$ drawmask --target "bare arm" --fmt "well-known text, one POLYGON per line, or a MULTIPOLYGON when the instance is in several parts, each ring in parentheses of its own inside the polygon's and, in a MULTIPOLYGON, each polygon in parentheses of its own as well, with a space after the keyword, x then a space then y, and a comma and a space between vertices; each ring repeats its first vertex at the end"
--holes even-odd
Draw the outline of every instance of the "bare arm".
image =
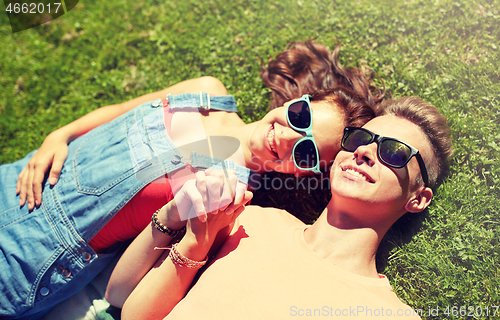
POLYGON ((49 178, 49 184, 54 185, 58 182, 59 175, 68 153, 68 144, 79 136, 89 131, 98 126, 108 122, 125 113, 143 103, 160 98, 165 98, 168 93, 176 94, 187 92, 196 93, 203 91, 213 95, 226 95, 227 91, 222 83, 215 78, 206 76, 181 82, 163 90, 147 94, 129 101, 122 103, 99 108, 65 126, 60 128, 48 135, 37 152, 33 155, 28 164, 19 175, 16 188, 16 192, 20 197, 20 206, 23 206, 27 201, 29 210, 41 204, 42 183, 46 172, 50 169, 49 178))
MULTIPOLYGON (((134 241, 123 255, 114 270, 107 287, 106 298, 112 305, 125 309, 121 317, 135 319, 146 319, 163 318, 183 298, 190 286, 198 270, 175 265, 168 257, 168 251, 154 250, 155 247, 166 247, 173 239, 149 225, 134 241)), ((185 223, 181 217, 187 218, 187 213, 193 206, 195 210, 188 216, 193 218, 189 219, 187 225, 187 233, 178 245, 179 252, 191 260, 200 261, 204 259, 212 246, 219 231, 233 221, 243 210, 245 205, 251 198, 251 192, 245 191, 247 186, 239 182, 234 171, 227 180, 222 175, 213 174, 210 170, 206 173, 212 176, 204 177, 204 172, 197 172, 196 181, 192 180, 186 183, 172 201, 161 209, 159 217, 161 222, 169 227, 178 229, 185 223), (205 215, 209 216, 207 221, 206 218, 197 219, 205 215)))
MULTIPOLYGON (((127 249, 113 271, 106 290, 105 297, 110 304, 117 307, 122 308, 125 301, 142 279, 153 267, 160 259, 165 259, 164 250, 154 250, 155 247, 162 248, 167 247, 173 239, 170 235, 164 234, 149 224, 134 240, 127 249)), ((180 230, 186 223, 169 223, 166 217, 169 212, 175 209, 172 201, 170 202, 160 210, 158 217, 159 221, 173 230, 180 230)))
POLYGON ((123 103, 103 107, 95 110, 86 115, 59 129, 63 131, 68 143, 83 134, 100 125, 108 122, 138 106, 146 102, 161 98, 166 98, 167 94, 192 93, 198 93, 202 91, 206 92, 212 95, 226 95, 227 92, 224 86, 218 79, 207 76, 183 81, 165 89, 156 92, 150 93, 123 103))
MULTIPOLYGON (((168 257, 165 252, 155 265, 141 281, 125 302, 122 311, 122 320, 135 319, 163 319, 177 304, 186 295, 198 270, 175 265, 168 257)), ((233 222, 236 217, 245 209, 241 206, 233 212, 221 212, 209 213, 207 222, 203 223, 196 218, 188 220, 188 232, 178 245, 178 251, 184 256, 192 260, 198 261, 202 261, 207 255, 215 237, 221 228, 233 222)))
MULTIPOLYGON (((163 319, 186 294, 198 270, 175 265, 168 256, 168 252, 165 252, 152 269, 148 272, 125 302, 121 315, 123 320, 132 319, 136 320, 143 319, 163 319)), ((210 248, 210 243, 207 242, 197 243, 194 235, 191 233, 185 236, 178 245, 177 248, 180 253, 191 260, 200 261, 204 260, 210 248)), ((227 215, 223 212, 218 215, 227 215)))

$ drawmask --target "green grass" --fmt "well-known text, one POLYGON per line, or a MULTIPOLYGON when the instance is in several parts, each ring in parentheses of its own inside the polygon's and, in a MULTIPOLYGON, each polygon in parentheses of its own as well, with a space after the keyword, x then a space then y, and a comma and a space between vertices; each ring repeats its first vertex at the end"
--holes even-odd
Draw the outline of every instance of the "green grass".
POLYGON ((162 89, 179 81, 203 75, 212 75, 223 81, 230 93, 235 95, 242 118, 247 122, 258 119, 266 113, 269 96, 259 77, 260 59, 266 60, 283 50, 289 42, 313 38, 331 47, 339 40, 343 45, 341 60, 347 66, 368 65, 384 79, 387 87, 395 96, 418 95, 434 104, 448 117, 453 133, 455 152, 449 178, 441 185, 420 231, 410 241, 394 239, 385 270, 397 294, 414 308, 431 309, 440 308, 440 319, 489 318, 443 315, 444 308, 458 306, 489 307, 500 304, 500 246, 499 242, 500 152, 500 53, 500 0, 389 1, 273 0, 194 1, 190 0, 82 1, 73 10, 49 24, 15 34, 11 33, 6 14, 0 13, 0 163, 14 161, 39 146, 48 133, 98 107, 131 99, 145 93, 162 89))

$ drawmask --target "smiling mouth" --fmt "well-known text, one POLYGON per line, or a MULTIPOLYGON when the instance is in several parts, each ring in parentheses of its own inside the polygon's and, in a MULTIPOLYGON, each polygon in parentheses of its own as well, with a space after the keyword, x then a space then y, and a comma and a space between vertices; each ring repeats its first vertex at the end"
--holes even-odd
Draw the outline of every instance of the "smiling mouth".
POLYGON ((268 133, 267 138, 271 150, 277 157, 278 155, 276 149, 275 138, 274 140, 275 136, 274 123, 268 133))
POLYGON ((368 176, 363 173, 358 171, 353 168, 347 167, 341 167, 342 171, 347 173, 359 179, 361 179, 365 181, 370 183, 374 183, 374 181, 368 176))

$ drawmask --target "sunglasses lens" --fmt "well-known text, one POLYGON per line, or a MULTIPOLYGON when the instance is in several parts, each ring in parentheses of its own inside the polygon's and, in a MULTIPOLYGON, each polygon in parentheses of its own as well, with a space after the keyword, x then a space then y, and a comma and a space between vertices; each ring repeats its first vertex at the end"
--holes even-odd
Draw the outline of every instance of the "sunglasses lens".
POLYGON ((296 127, 302 129, 306 129, 310 127, 311 121, 311 114, 308 103, 305 101, 297 101, 289 105, 288 110, 288 118, 291 124, 296 127))
POLYGON ((384 140, 380 145, 380 158, 388 164, 395 167, 400 168, 406 165, 411 155, 411 151, 409 147, 402 143, 394 140, 384 140))
POLYGON ((294 151, 294 157, 296 164, 299 168, 313 168, 317 165, 318 161, 317 156, 317 150, 315 144, 310 140, 303 140, 296 145, 294 151))
POLYGON ((347 131, 344 135, 342 142, 342 147, 346 150, 350 152, 354 152, 359 146, 366 145, 370 143, 372 139, 372 135, 370 133, 363 130, 358 129, 354 129, 354 130, 347 131))

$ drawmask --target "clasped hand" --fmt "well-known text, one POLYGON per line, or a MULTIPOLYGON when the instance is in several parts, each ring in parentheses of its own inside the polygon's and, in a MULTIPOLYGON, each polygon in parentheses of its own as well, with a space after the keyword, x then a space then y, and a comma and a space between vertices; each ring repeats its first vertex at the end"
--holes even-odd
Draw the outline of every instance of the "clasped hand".
POLYGON ((198 171, 195 176, 195 179, 187 181, 174 197, 173 201, 166 206, 170 206, 170 210, 167 210, 167 226, 172 229, 178 229, 187 224, 187 237, 191 236, 197 239, 197 241, 211 241, 220 230, 234 221, 244 209, 246 204, 251 200, 253 194, 247 190, 247 185, 240 182, 237 177, 235 171, 229 170, 209 170, 203 171, 198 171))

